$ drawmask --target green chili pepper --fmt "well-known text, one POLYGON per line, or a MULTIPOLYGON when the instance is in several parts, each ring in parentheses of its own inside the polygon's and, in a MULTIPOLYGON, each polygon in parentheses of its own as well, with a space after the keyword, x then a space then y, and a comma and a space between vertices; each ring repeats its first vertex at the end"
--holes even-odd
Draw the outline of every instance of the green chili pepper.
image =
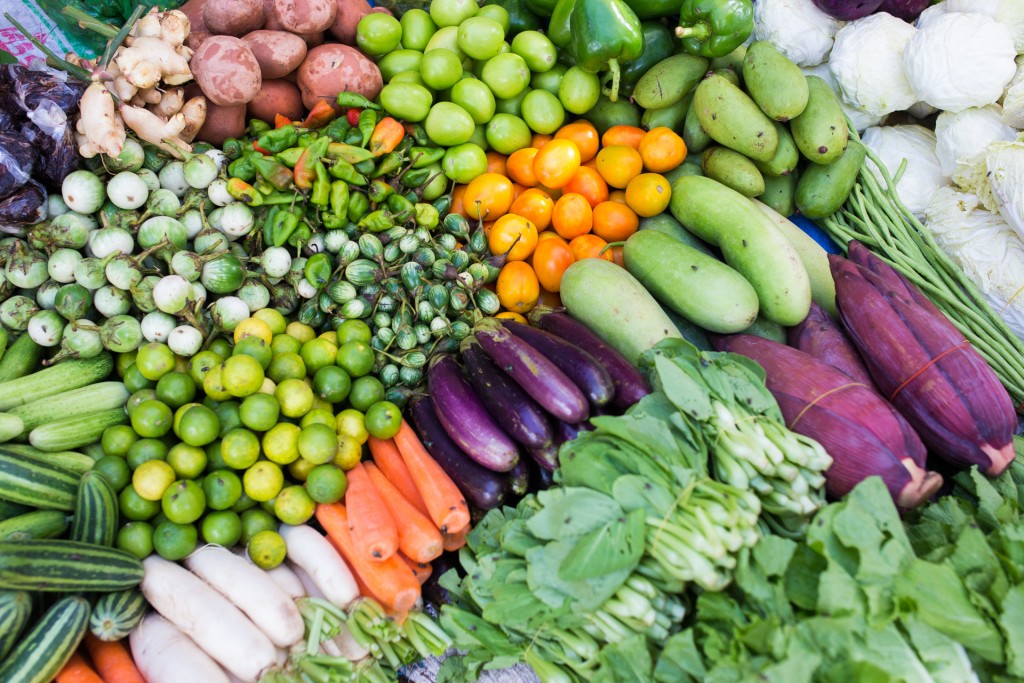
POLYGON ((753 30, 753 8, 751 0, 683 0, 680 10, 679 26, 675 30, 675 35, 681 39, 683 49, 688 53, 711 58, 722 57, 730 53, 750 36, 753 30))
POLYGON ((366 175, 370 174, 375 169, 375 165, 373 160, 368 160, 354 164, 354 168, 361 174, 366 175))
POLYGON ((410 203, 414 204, 421 199, 420 195, 414 190, 411 190, 404 195, 403 195, 410 203))
POLYGON ((359 113, 357 128, 361 134, 361 140, 360 147, 366 148, 372 135, 378 121, 377 114, 375 110, 368 108, 359 113))
POLYGON ((405 154, 413 147, 416 143, 415 139, 411 136, 407 134, 402 140, 395 148, 394 152, 395 151, 405 154))
POLYGON ((333 142, 341 142, 344 138, 346 134, 352 127, 348 122, 346 117, 342 116, 333 120, 323 131, 323 134, 333 142))
POLYGON ((336 180, 331 183, 329 201, 331 211, 335 217, 341 218, 347 215, 349 200, 349 188, 347 183, 342 180, 336 180))
POLYGON ((273 190, 268 194, 264 194, 262 202, 265 205, 288 205, 301 203, 303 197, 300 193, 292 191, 281 191, 273 190))
POLYGON ((281 211, 277 214, 275 224, 272 229, 273 235, 273 244, 278 247, 282 246, 286 243, 298 227, 301 219, 303 210, 301 208, 285 209, 282 207, 281 211))
POLYGON ((375 233, 387 230, 394 225, 390 215, 386 210, 379 209, 364 216, 358 223, 359 228, 375 233))
POLYGON ((263 219, 262 223, 263 237, 263 243, 268 246, 273 244, 274 227, 278 216, 282 210, 281 206, 275 205, 270 207, 263 219))
POLYGON ((359 147, 362 139, 362 134, 357 127, 350 128, 343 141, 344 144, 359 147))
POLYGON ((228 175, 233 178, 238 178, 250 184, 256 177, 256 170, 247 154, 233 161, 228 166, 228 175))
POLYGON ((310 196, 310 202, 315 205, 320 206, 327 206, 329 202, 331 187, 331 181, 322 162, 318 160, 315 164, 315 170, 316 178, 313 184, 310 196))
POLYGON ((289 148, 296 146, 298 139, 298 134, 293 124, 286 125, 266 132, 259 136, 257 140, 256 145, 262 149, 275 154, 283 151, 289 148))
POLYGON ((437 209, 431 204, 421 202, 415 204, 414 211, 415 222, 417 226, 429 229, 435 228, 439 222, 439 214, 437 209))
POLYGON ((248 125, 248 132, 251 137, 257 138, 272 129, 271 125, 267 122, 257 119, 250 119, 248 125))
POLYGON ((307 147, 318 139, 319 137, 318 133, 313 131, 308 131, 299 135, 297 141, 297 145, 303 148, 307 147))
POLYGON ((288 167, 271 158, 254 155, 250 157, 257 172, 277 190, 284 190, 293 186, 293 173, 288 167))
POLYGON ((396 214, 401 214, 412 211, 415 205, 406 197, 397 193, 392 193, 386 198, 386 203, 389 210, 396 214))
POLYGON ((347 209, 347 218, 353 223, 358 222, 366 213, 370 207, 370 202, 368 197, 362 192, 351 193, 347 209))
POLYGON ((307 281, 319 290, 321 288, 326 285, 330 278, 332 273, 333 267, 330 256, 322 251, 309 257, 306 262, 304 269, 304 276, 307 281))
POLYGON ((296 163, 304 151, 302 147, 297 146, 285 150, 274 155, 275 159, 284 165, 293 169, 296 163))
POLYGON ((332 214, 324 214, 321 219, 321 221, 324 227, 329 230, 337 230, 345 227, 347 223, 346 217, 342 217, 332 214))
POLYGON ((287 241, 289 245, 296 248, 300 248, 304 244, 309 241, 312 235, 312 232, 310 228, 306 223, 302 222, 297 227, 294 232, 292 232, 287 241))
POLYGON ((354 92, 344 91, 337 95, 336 101, 339 106, 350 108, 357 108, 375 110, 380 110, 380 105, 376 104, 360 94, 354 92))
POLYGON ((412 169, 420 169, 442 160, 446 150, 440 147, 430 147, 414 146, 409 151, 409 156, 412 161, 412 169))
POLYGON ((235 138, 227 138, 222 145, 222 150, 228 160, 231 161, 241 158, 244 151, 243 145, 241 141, 235 138))
POLYGON ((380 178, 395 172, 401 168, 404 161, 403 153, 396 150, 385 155, 377 161, 376 169, 370 173, 370 178, 380 178))
POLYGON ((324 137, 319 139, 304 149, 303 153, 294 166, 294 184, 300 189, 310 189, 316 178, 316 165, 321 164, 321 160, 329 145, 329 139, 324 137))
POLYGON ((589 73, 596 73, 608 70, 612 73, 612 83, 609 98, 612 102, 617 101, 620 75, 620 62, 629 62, 640 57, 644 50, 644 35, 640 20, 623 0, 577 0, 570 17, 571 42, 570 49, 577 66, 589 73))
POLYGON ((327 148, 326 157, 333 159, 340 159, 352 164, 374 159, 373 155, 370 151, 357 146, 340 143, 330 143, 327 148))
POLYGON ((367 194, 372 203, 381 203, 390 195, 394 192, 394 188, 385 181, 378 179, 371 182, 368 187, 367 194))
POLYGON ((402 178, 402 182, 406 187, 417 188, 423 185, 432 173, 431 168, 414 168, 411 170, 407 171, 402 178))
POLYGON ((263 176, 257 174, 255 178, 252 182, 253 185, 258 191, 264 195, 269 195, 277 191, 263 176))
POLYGON ((358 173, 352 165, 340 159, 335 159, 328 167, 328 171, 331 176, 337 179, 343 180, 351 184, 362 186, 367 185, 367 179, 362 174, 358 173))
POLYGON ((259 206, 263 205, 263 195, 254 187, 240 178, 230 178, 226 184, 226 188, 230 196, 250 206, 259 206))

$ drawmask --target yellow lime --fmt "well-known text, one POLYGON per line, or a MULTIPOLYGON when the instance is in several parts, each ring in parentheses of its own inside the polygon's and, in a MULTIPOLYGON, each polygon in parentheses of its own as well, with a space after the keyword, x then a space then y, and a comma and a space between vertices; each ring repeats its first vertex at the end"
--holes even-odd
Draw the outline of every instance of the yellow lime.
POLYGON ((301 357, 298 353, 290 352, 282 352, 274 355, 268 368, 265 375, 278 384, 287 379, 303 379, 306 375, 306 369, 305 364, 301 357))
POLYGON ((226 389, 223 383, 223 362, 211 368, 203 380, 203 389, 207 397, 215 401, 227 401, 233 397, 226 389))
POLYGON ((366 442, 369 437, 365 424, 365 417, 363 413, 354 409, 346 409, 337 415, 337 431, 339 435, 346 435, 354 439, 360 445, 366 442))
POLYGON ((308 374, 315 374, 320 368, 333 365, 339 348, 327 340, 320 338, 316 338, 304 343, 300 351, 300 355, 304 362, 308 374))
POLYGON ((286 334, 293 337, 303 343, 315 338, 316 336, 315 330, 311 326, 295 321, 293 321, 286 326, 286 334))
POLYGON ((273 334, 275 335, 284 333, 287 325, 285 317, 278 311, 272 308, 264 308, 253 313, 252 318, 265 322, 270 328, 273 334))
POLYGON ((268 460, 260 460, 247 469, 243 476, 243 485, 245 493, 253 500, 260 502, 270 501, 281 491, 284 481, 283 473, 279 465, 268 460))
POLYGON ((284 539, 274 530, 264 530, 258 532, 251 537, 247 545, 247 553, 252 562, 262 569, 267 570, 273 569, 282 563, 286 556, 286 545, 284 539))
POLYGON ((235 428, 225 434, 221 442, 221 458, 229 467, 239 470, 245 469, 257 462, 260 452, 260 442, 254 433, 245 428, 235 428))
POLYGON ((225 388, 233 397, 245 397, 255 393, 261 388, 264 378, 264 372, 260 362, 250 355, 238 354, 229 358, 224 362, 222 370, 222 381, 225 388))
POLYGON ((316 394, 314 385, 310 384, 311 389, 314 389, 314 401, 311 410, 317 410, 333 413, 333 408, 332 404, 316 394))
POLYGON ((187 403, 179 407, 174 414, 172 430, 177 434, 179 430, 179 426, 182 416, 192 407, 201 405, 200 403, 193 402, 187 403))
POLYGON ((273 339, 270 346, 271 350, 274 355, 286 352, 297 353, 301 350, 302 344, 299 340, 286 334, 277 334, 273 339))
POLYGON ((282 422, 273 426, 263 435, 262 444, 264 454, 270 461, 282 465, 286 465, 295 461, 299 457, 298 440, 301 429, 296 425, 289 423, 282 422))
POLYGON ((332 344, 336 347, 339 346, 338 341, 337 333, 334 331, 327 331, 320 334, 318 338, 326 340, 332 344))
POLYGON ((306 481, 308 474, 318 466, 302 458, 299 458, 288 464, 287 468, 289 474, 294 480, 301 481, 306 481))
POLYGON ((312 424, 321 424, 326 425, 331 428, 332 432, 337 430, 337 420, 332 411, 318 406, 314 402, 314 407, 305 415, 300 419, 300 427, 304 428, 312 424))
POLYGON ((313 424, 301 429, 298 440, 298 450, 301 457, 316 464, 324 464, 332 461, 336 455, 337 445, 337 437, 333 429, 323 424, 313 424))
POLYGON ((344 470, 348 470, 355 466, 361 460, 362 454, 362 444, 352 437, 341 433, 337 437, 337 447, 333 463, 344 470))
POLYGON ((264 379, 260 388, 257 393, 268 394, 273 395, 276 390, 276 384, 273 380, 268 377, 264 377, 264 379))
POLYGON ((243 337, 254 336, 261 338, 265 343, 270 344, 273 338, 273 332, 269 324, 257 318, 249 318, 239 323, 236 327, 233 334, 234 343, 238 343, 243 337))
POLYGON ((303 416, 313 407, 314 395, 311 387, 301 380, 295 379, 286 379, 279 383, 274 395, 279 402, 282 414, 287 417, 297 418, 303 416))
POLYGON ((165 491, 174 483, 176 476, 174 469, 165 460, 151 460, 141 464, 134 472, 132 476, 132 486, 141 498, 151 501, 160 501, 165 491))
POLYGON ((315 511, 316 504, 304 487, 300 485, 291 485, 282 489, 274 500, 274 512, 278 519, 287 525, 298 525, 303 524, 311 518, 315 511))

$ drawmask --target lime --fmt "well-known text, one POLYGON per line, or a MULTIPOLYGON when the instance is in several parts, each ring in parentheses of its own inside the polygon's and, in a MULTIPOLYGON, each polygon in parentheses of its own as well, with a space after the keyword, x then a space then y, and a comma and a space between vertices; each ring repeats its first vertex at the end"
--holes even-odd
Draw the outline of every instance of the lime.
POLYGON ((142 464, 151 460, 165 460, 168 451, 168 447, 162 440, 150 438, 137 440, 130 448, 126 460, 129 467, 134 471, 142 464))
POLYGON ((394 437, 398 432, 402 423, 401 409, 393 403, 388 401, 378 401, 368 408, 365 415, 366 428, 370 435, 376 438, 384 440, 394 437))
POLYGON ((225 400, 217 405, 214 409, 218 417, 220 425, 220 437, 232 430, 242 426, 240 415, 240 406, 239 402, 232 400, 225 400))
POLYGON ((316 337, 315 331, 311 326, 297 321, 293 321, 286 326, 286 334, 293 337, 303 343, 304 343, 316 337))
POLYGON ((272 354, 276 355, 280 353, 294 353, 298 354, 301 350, 302 344, 299 340, 286 334, 277 334, 273 339, 270 346, 272 354))
POLYGON ((215 544, 229 548, 234 546, 241 540, 242 528, 240 517, 237 513, 230 510, 222 510, 208 513, 201 522, 201 534, 205 542, 215 544))
POLYGON ((167 405, 159 400, 152 399, 144 402, 138 406, 130 418, 132 427, 139 436, 146 437, 161 437, 171 429, 173 418, 173 413, 167 405))
POLYGON ((285 380, 290 379, 301 379, 305 378, 307 374, 305 364, 302 358, 298 353, 290 352, 282 352, 274 355, 265 375, 279 385, 285 380))
POLYGON ((243 425, 255 431, 263 432, 269 430, 277 423, 280 411, 279 405, 276 398, 272 395, 261 393, 257 393, 245 398, 240 407, 240 418, 243 425))
POLYGON ((287 525, 298 525, 303 524, 309 520, 315 512, 316 503, 302 485, 291 485, 282 489, 274 500, 274 512, 278 519, 287 525))
POLYGON ((336 347, 339 346, 337 333, 333 330, 329 330, 321 333, 317 338, 326 340, 336 347))
POLYGON ((286 417, 299 418, 312 408, 314 399, 313 390, 303 381, 299 379, 287 379, 279 383, 275 392, 275 396, 280 406, 281 413, 286 417))
POLYGON ((375 358, 373 350, 368 343, 357 341, 351 341, 343 344, 338 350, 336 362, 338 366, 342 368, 352 377, 361 377, 370 372, 373 368, 375 358))
POLYGON ((318 465, 331 462, 337 451, 337 437, 334 430, 324 424, 313 424, 301 429, 297 445, 300 456, 304 459, 318 465))
POLYGON ((206 499, 202 488, 193 480, 179 480, 166 490, 161 500, 161 509, 167 519, 178 524, 190 524, 201 517, 206 507, 206 499))
POLYGON ((216 440, 220 433, 221 427, 220 419, 216 412, 203 405, 197 405, 186 409, 179 419, 175 432, 180 439, 187 444, 194 446, 204 446, 216 440))
POLYGON ((331 365, 317 369, 313 379, 313 388, 316 395, 328 403, 341 403, 347 398, 351 388, 351 380, 347 372, 339 366, 331 365))
POLYGON ((115 369, 119 377, 123 379, 128 368, 135 364, 137 357, 137 349, 129 352, 117 353, 115 361, 115 369))
POLYGON ((253 500, 247 495, 243 491, 238 500, 230 509, 240 514, 252 508, 256 505, 256 501, 253 500))
POLYGON ((245 492, 249 497, 258 502, 263 502, 271 500, 280 492, 284 482, 283 472, 278 464, 268 460, 264 460, 255 463, 243 473, 243 484, 245 492))
POLYGON ((136 492, 143 498, 150 501, 159 501, 165 492, 173 483, 176 476, 172 467, 162 460, 151 460, 141 464, 134 472, 132 478, 132 485, 136 492))
POLYGON ((221 469, 210 473, 204 478, 202 485, 208 507, 213 510, 226 510, 232 508, 238 501, 242 494, 242 486, 241 481, 236 473, 229 469, 221 469))
POLYGON ((227 390, 223 382, 223 363, 211 367, 205 376, 203 382, 203 389, 207 397, 215 401, 226 401, 233 397, 227 390))
POLYGON ((273 569, 284 561, 286 554, 286 545, 284 540, 275 530, 265 530, 257 533, 246 544, 248 556, 254 564, 265 570, 273 569))
POLYGON ((341 323, 337 328, 336 332, 338 345, 340 346, 352 341, 362 342, 368 344, 372 338, 372 330, 366 322, 358 319, 348 319, 341 323))
POLYGON ((207 373, 215 366, 219 365, 225 359, 210 350, 203 350, 192 357, 188 362, 188 372, 197 385, 202 385, 207 373))
POLYGON ((170 561, 177 561, 182 560, 190 554, 195 549, 198 539, 198 532, 193 524, 180 524, 169 521, 163 521, 157 525, 153 535, 154 548, 159 556, 170 561))
POLYGON ((139 437, 129 425, 113 425, 106 428, 101 437, 101 445, 104 453, 109 456, 126 457, 130 447, 139 437))
POLYGON ((127 486, 121 490, 119 497, 119 509, 122 516, 126 519, 133 521, 142 521, 151 519, 160 511, 161 507, 159 500, 148 500, 141 497, 136 491, 133 486, 127 486))
POLYGON ((258 360, 250 355, 239 354, 227 359, 222 366, 222 381, 225 388, 231 395, 239 398, 248 396, 257 392, 262 385, 264 378, 263 368, 258 360))
POLYGON ((178 372, 170 372, 160 378, 156 385, 156 395, 158 399, 166 404, 171 408, 175 409, 192 401, 196 393, 196 382, 189 374, 178 372))
POLYGON ((348 470, 355 466, 362 458, 363 445, 355 438, 344 434, 337 435, 337 448, 333 463, 344 470, 348 470))
POLYGON ((274 335, 278 335, 284 333, 286 328, 287 322, 284 316, 278 310, 271 308, 265 308, 257 311, 252 314, 252 318, 262 321, 268 325, 274 335))
POLYGON ((138 406, 147 401, 156 399, 156 393, 154 388, 146 388, 133 392, 126 403, 126 411, 129 417, 134 413, 138 406))
POLYGON ((146 379, 154 382, 158 380, 164 375, 174 370, 176 362, 174 354, 167 345, 157 342, 151 342, 139 348, 135 366, 140 374, 146 379))
POLYGON ((319 338, 315 338, 304 343, 300 351, 300 355, 305 365, 308 374, 314 374, 320 369, 334 364, 338 349, 335 345, 325 339, 319 338))
POLYGON ((305 479, 305 487, 311 499, 317 503, 333 503, 342 499, 347 489, 347 478, 342 469, 334 464, 321 464, 311 469, 305 479))
POLYGON ((273 332, 270 326, 262 320, 255 318, 248 318, 237 325, 233 333, 233 339, 236 344, 244 338, 250 336, 255 336, 263 340, 269 344, 273 336, 273 332))
POLYGON ((368 375, 366 376, 358 377, 353 383, 351 391, 349 395, 349 402, 353 408, 364 412, 369 409, 372 405, 384 399, 385 393, 384 385, 374 376, 368 375))
POLYGON ((305 415, 301 419, 299 425, 302 429, 312 424, 322 424, 328 426, 332 431, 336 431, 337 425, 337 420, 334 414, 331 410, 318 407, 314 407, 305 415))
POLYGON ((246 544, 259 532, 268 530, 273 531, 277 529, 278 523, 273 515, 259 508, 252 507, 240 513, 242 529, 242 543, 246 544))
POLYGON ((292 479, 298 481, 305 481, 310 471, 317 466, 309 461, 302 458, 298 458, 287 465, 288 472, 292 479))
POLYGON ((153 537, 154 533, 153 527, 145 521, 132 521, 124 525, 118 532, 116 538, 116 547, 132 554, 141 560, 151 555, 154 549, 153 537))
POLYGON ((178 443, 171 447, 166 456, 166 461, 174 470, 179 478, 186 479, 193 479, 199 476, 207 466, 207 458, 205 450, 198 446, 193 446, 186 443, 178 443))
POLYGON ((221 362, 232 355, 232 343, 223 337, 218 337, 210 343, 207 349, 219 357, 221 362))
POLYGON ((240 342, 236 344, 233 350, 233 355, 247 355, 252 357, 258 361, 263 370, 267 369, 273 356, 273 352, 271 348, 271 344, 258 337, 253 336, 243 338, 240 342))
POLYGON ((207 457, 207 471, 211 472, 222 469, 227 469, 228 465, 224 463, 221 451, 221 440, 216 440, 206 445, 204 449, 207 457))
POLYGON ((144 377, 136 364, 133 364, 126 369, 123 379, 126 388, 129 392, 133 393, 142 389, 155 388, 156 383, 144 377))
POLYGON ((350 408, 344 410, 337 415, 337 431, 339 435, 346 435, 354 439, 357 443, 361 445, 367 441, 369 434, 366 428, 364 414, 358 410, 350 408))
POLYGON ((262 441, 263 452, 270 461, 281 465, 285 465, 294 462, 299 456, 298 441, 301 430, 297 425, 283 422, 275 425, 264 434, 262 441))
POLYGON ((253 432, 243 428, 236 428, 227 433, 221 441, 221 458, 229 467, 239 470, 244 470, 257 462, 260 452, 260 442, 253 432))
POLYGON ((93 465, 92 470, 109 482, 115 491, 119 491, 126 487, 131 478, 131 471, 125 459, 125 458, 110 455, 106 455, 98 459, 93 465))

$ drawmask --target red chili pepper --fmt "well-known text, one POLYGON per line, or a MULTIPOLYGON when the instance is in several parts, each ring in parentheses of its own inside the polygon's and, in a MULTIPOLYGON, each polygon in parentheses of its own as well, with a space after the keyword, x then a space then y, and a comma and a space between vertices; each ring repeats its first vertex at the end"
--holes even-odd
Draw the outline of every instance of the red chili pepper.
POLYGON ((261 154, 266 155, 273 155, 273 153, 261 147, 254 143, 253 146, 253 150, 261 154))
POLYGON ((359 115, 361 112, 361 110, 357 108, 350 108, 346 115, 348 121, 351 126, 355 126, 358 125, 359 119, 359 115))
POLYGON ((291 124, 292 122, 289 118, 281 114, 275 114, 275 118, 274 122, 275 124, 275 128, 280 128, 291 124))

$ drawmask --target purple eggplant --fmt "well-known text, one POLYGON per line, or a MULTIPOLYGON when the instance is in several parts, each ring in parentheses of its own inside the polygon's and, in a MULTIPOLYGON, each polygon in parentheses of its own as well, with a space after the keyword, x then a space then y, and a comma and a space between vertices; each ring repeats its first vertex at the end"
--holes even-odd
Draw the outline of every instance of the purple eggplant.
POLYGON ((527 449, 529 453, 535 462, 541 467, 550 471, 557 469, 559 464, 558 459, 558 453, 559 447, 553 443, 551 443, 544 447, 540 448, 527 449))
POLYGON ((453 441, 470 457, 481 465, 494 471, 507 472, 515 466, 518 456, 518 450, 515 443, 492 418, 469 383, 463 377, 460 367, 451 356, 443 356, 432 364, 427 372, 428 388, 433 406, 442 425, 453 441))
POLYGON ((508 487, 511 494, 517 497, 521 497, 527 493, 529 487, 530 471, 530 465, 529 460, 522 457, 515 467, 509 472, 508 479, 508 487))
POLYGON ((477 344, 466 344, 462 354, 468 378, 484 406, 497 423, 501 425, 514 440, 528 448, 541 448, 552 443, 553 433, 550 417, 511 377, 500 369, 477 344))
POLYGON ((843 21, 851 21, 865 17, 877 11, 883 0, 812 0, 815 5, 826 14, 843 21))
POLYGON ((593 426, 587 422, 579 423, 568 423, 559 421, 555 424, 555 442, 559 447, 566 442, 575 439, 581 432, 593 430, 593 426))
POLYGON ((526 342, 511 333, 499 324, 481 327, 475 332, 475 339, 487 355, 503 370, 507 373, 542 407, 556 419, 574 423, 586 420, 589 415, 589 406, 586 398, 570 378, 542 354, 526 342))
POLYGON ((584 394, 592 406, 604 406, 614 397, 615 387, 610 374, 593 356, 574 344, 550 332, 514 321, 502 321, 507 329, 539 351, 567 375, 584 394))
POLYGON ((531 474, 530 489, 535 491, 538 490, 545 490, 551 487, 555 484, 553 471, 540 466, 535 461, 531 467, 531 474))
POLYGON ((913 23, 922 12, 931 4, 931 0, 884 0, 877 10, 879 12, 886 12, 907 22, 913 23))
POLYGON ((556 335, 580 348, 585 349, 610 373, 616 390, 611 404, 623 411, 651 392, 650 386, 640 371, 617 351, 608 345, 582 323, 561 312, 549 312, 538 317, 537 322, 541 328, 556 335))
POLYGON ((505 499, 508 488, 508 476, 495 472, 480 465, 465 454, 449 436, 437 415, 430 400, 425 398, 417 398, 410 404, 409 411, 412 421, 426 449, 453 481, 472 506, 482 509, 491 509, 500 505, 505 499))

